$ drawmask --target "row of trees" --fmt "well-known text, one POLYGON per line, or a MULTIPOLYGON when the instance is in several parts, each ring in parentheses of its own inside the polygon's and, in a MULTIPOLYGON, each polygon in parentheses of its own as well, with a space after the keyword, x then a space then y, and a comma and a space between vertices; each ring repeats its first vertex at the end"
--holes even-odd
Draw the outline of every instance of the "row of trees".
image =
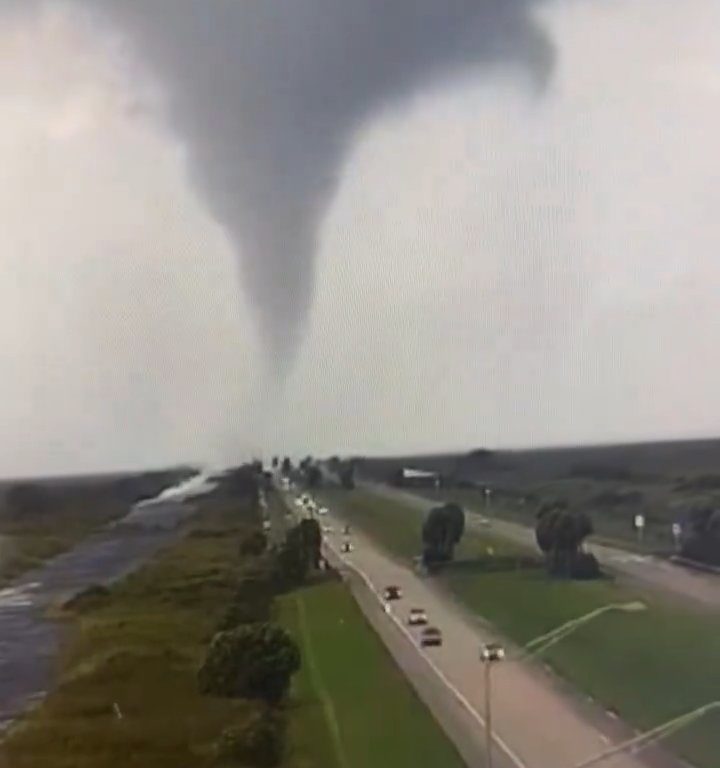
POLYGON ((229 728, 223 733, 218 746, 220 759, 236 763, 270 767, 279 764, 283 758, 286 728, 284 704, 293 675, 300 669, 301 659, 299 649, 290 635, 272 620, 274 597, 306 582, 321 564, 321 531, 317 521, 308 519, 288 531, 281 545, 271 546, 261 528, 259 509, 256 524, 244 533, 238 545, 242 566, 241 577, 230 604, 221 618, 198 673, 199 689, 207 695, 256 701, 260 706, 240 724, 229 728))
MULTIPOLYGON (((583 542, 593 531, 591 519, 585 513, 571 510, 565 502, 560 501, 542 506, 537 514, 536 541, 544 556, 548 571, 552 576, 584 579, 597 578, 600 574, 599 564, 592 554, 584 551, 583 542)), ((431 508, 422 526, 422 561, 426 568, 433 570, 452 561, 455 549, 461 539, 465 529, 465 517, 463 509, 458 504, 449 503, 431 508)))

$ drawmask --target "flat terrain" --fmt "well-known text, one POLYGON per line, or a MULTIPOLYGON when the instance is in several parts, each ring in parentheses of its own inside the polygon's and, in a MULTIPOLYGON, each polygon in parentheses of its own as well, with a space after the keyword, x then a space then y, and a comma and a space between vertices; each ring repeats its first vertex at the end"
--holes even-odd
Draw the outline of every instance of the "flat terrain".
POLYGON ((670 526, 689 508, 698 505, 720 506, 720 440, 684 441, 512 451, 489 451, 481 449, 464 453, 361 459, 359 468, 364 476, 384 482, 391 480, 399 468, 407 466, 440 472, 447 483, 444 495, 450 491, 460 502, 476 506, 485 504, 481 492, 468 486, 488 486, 493 489, 492 515, 530 524, 540 504, 562 499, 574 507, 591 512, 598 536, 646 551, 672 552, 675 545, 670 526), (644 538, 639 542, 631 523, 638 512, 646 516, 646 526, 644 538))
POLYGON ((70 617, 72 638, 60 665, 58 687, 35 712, 13 729, 0 750, 0 765, 9 768, 110 768, 136 765, 157 768, 212 764, 212 747, 222 728, 242 716, 246 704, 204 697, 197 692, 196 672, 211 633, 234 588, 237 565, 237 548, 234 525, 221 517, 207 520, 202 530, 170 548, 146 566, 113 587, 108 597, 78 614, 70 617))
POLYGON ((151 497, 190 474, 190 470, 180 469, 129 475, 122 475, 52 478, 0 483, 0 586, 62 552, 69 550, 92 533, 125 515, 136 500, 151 497), (20 487, 25 491, 18 502, 13 503, 12 490, 20 487))
MULTIPOLYGON (((546 655, 545 659, 560 676, 619 714, 641 730, 717 698, 720 686, 720 618, 648 595, 642 594, 649 610, 638 614, 608 614, 569 637, 546 655)), ((526 549, 472 529, 457 550, 457 563, 431 582, 452 594, 474 615, 492 624, 501 635, 521 644, 559 625, 603 605, 637 599, 638 593, 609 579, 588 583, 550 581, 539 562, 529 557, 526 549)), ((323 496, 342 516, 374 539, 402 563, 418 553, 422 518, 411 506, 362 492, 324 491, 323 496)), ((715 716, 699 722, 672 739, 672 748, 699 766, 716 768, 720 744, 720 724, 715 716)))
POLYGON ((294 695, 298 711, 292 727, 294 747, 302 753, 314 753, 315 764, 324 768, 363 768, 372 766, 394 768, 460 768, 463 763, 426 708, 418 699, 363 616, 345 585, 338 581, 294 592, 280 601, 280 619, 292 632, 303 651, 304 667, 296 681, 294 695))
MULTIPOLYGON (((0 746, 0 768, 179 768, 216 766, 216 741, 225 727, 243 722, 257 704, 199 695, 196 674, 209 642, 235 590, 242 563, 238 550, 238 540, 247 523, 247 514, 224 500, 220 503, 200 501, 201 511, 186 537, 157 555, 150 563, 112 587, 110 591, 63 613, 70 639, 59 665, 57 687, 35 711, 15 725, 0 746)), ((463 763, 424 705, 418 699, 366 621, 344 584, 334 579, 285 595, 275 605, 278 618, 296 635, 304 660, 288 703, 289 741, 283 768, 350 768, 363 766, 434 767, 462 768, 463 763)), ((281 528, 285 518, 274 494, 269 501, 274 527, 281 528)))

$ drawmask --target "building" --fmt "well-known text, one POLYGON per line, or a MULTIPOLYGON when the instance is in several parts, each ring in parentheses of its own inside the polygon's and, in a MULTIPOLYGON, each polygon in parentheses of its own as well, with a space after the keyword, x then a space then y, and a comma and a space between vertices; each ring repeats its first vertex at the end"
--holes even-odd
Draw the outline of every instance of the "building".
POLYGON ((396 472, 394 480, 396 485, 404 487, 413 487, 438 488, 441 484, 441 475, 437 472, 404 467, 396 472))

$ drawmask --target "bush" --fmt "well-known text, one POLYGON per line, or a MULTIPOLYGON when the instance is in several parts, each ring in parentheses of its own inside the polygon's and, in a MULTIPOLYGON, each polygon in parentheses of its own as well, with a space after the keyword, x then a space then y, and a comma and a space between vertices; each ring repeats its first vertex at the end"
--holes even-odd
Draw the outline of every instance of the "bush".
POLYGON ((260 699, 270 703, 276 703, 282 699, 289 688, 291 677, 300 667, 300 653, 292 638, 279 626, 267 623, 241 626, 233 630, 217 633, 212 641, 205 660, 197 675, 201 692, 218 696, 260 699))
POLYGON ((285 720, 281 712, 269 708, 253 714, 244 725, 227 727, 222 733, 218 747, 218 757, 222 760, 231 760, 240 764, 256 766, 260 768, 272 768, 280 763, 284 752, 285 730, 285 720))

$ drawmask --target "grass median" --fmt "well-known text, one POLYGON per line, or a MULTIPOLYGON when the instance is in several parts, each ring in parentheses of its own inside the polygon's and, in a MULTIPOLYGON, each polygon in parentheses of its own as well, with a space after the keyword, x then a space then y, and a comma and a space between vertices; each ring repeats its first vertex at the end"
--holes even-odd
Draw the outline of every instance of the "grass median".
POLYGON ((293 694, 298 710, 291 721, 290 740, 297 754, 310 754, 313 743, 322 747, 317 764, 323 768, 438 768, 459 768, 464 764, 429 712, 417 697, 360 611, 345 585, 339 582, 330 582, 290 594, 280 600, 280 620, 295 637, 302 650, 304 665, 296 679, 293 694))
MULTIPOLYGON (((561 676, 642 730, 718 698, 720 690, 720 616, 651 595, 642 595, 608 578, 591 582, 562 581, 548 578, 540 560, 526 550, 495 537, 468 530, 456 554, 456 561, 437 580, 472 611, 482 616, 508 638, 520 644, 599 607, 641 598, 649 609, 637 614, 609 613, 571 635, 544 655, 544 660, 561 676)), ((327 501, 397 558, 408 560, 419 552, 422 515, 408 505, 363 491, 347 493, 332 491, 326 495, 327 501)), ((717 768, 720 751, 720 717, 712 715, 674 736, 668 745, 699 768, 717 768)))

